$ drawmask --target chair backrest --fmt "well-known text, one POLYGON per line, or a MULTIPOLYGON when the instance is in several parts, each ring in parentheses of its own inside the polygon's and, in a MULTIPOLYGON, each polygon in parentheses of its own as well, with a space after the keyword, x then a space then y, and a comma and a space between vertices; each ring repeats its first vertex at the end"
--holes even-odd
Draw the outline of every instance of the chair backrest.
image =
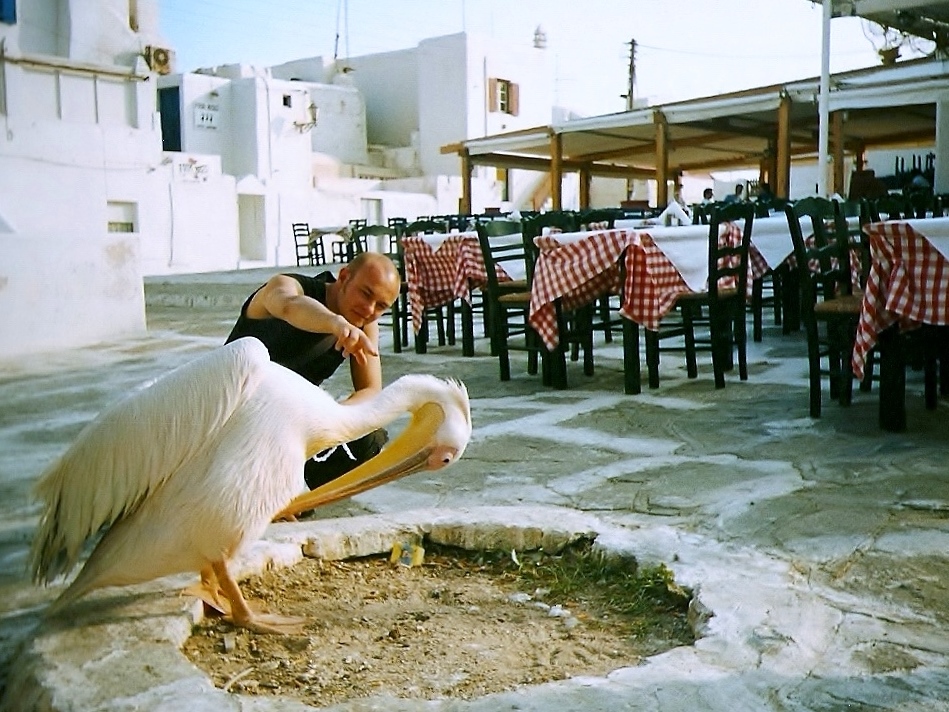
POLYGON ((590 209, 581 211, 578 216, 578 229, 583 229, 592 230, 591 225, 600 229, 604 226, 608 229, 613 229, 615 222, 622 215, 622 211, 617 208, 602 208, 600 209, 590 209))
POLYGON ((708 290, 712 300, 717 299, 720 290, 724 287, 734 288, 738 299, 744 301, 747 294, 747 285, 750 243, 755 212, 755 204, 747 203, 715 204, 709 214, 708 265, 709 273, 708 290), (735 223, 741 231, 740 240, 736 243, 721 237, 721 226, 727 223, 735 223))
POLYGON ((707 203, 705 204, 697 204, 692 207, 692 224, 699 225, 705 225, 709 224, 710 216, 715 203, 707 203))
POLYGON ((580 227, 578 214, 572 211, 549 211, 545 213, 536 213, 522 220, 522 239, 527 256, 527 279, 532 279, 534 265, 539 255, 539 250, 533 239, 543 234, 544 228, 551 228, 563 232, 576 232, 580 227))
POLYGON ((526 273, 529 280, 532 270, 531 257, 525 248, 522 234, 523 224, 519 221, 503 220, 477 221, 476 228, 487 275, 487 292, 492 299, 499 294, 500 289, 497 269, 500 268, 505 271, 512 271, 516 274, 526 273))
POLYGON ((785 209, 797 264, 801 276, 802 308, 811 308, 817 298, 831 299, 839 295, 852 293, 852 282, 849 258, 850 244, 846 221, 833 201, 818 197, 808 197, 787 205, 785 209), (805 238, 802 222, 810 227, 811 237, 805 238))
POLYGON ((406 225, 403 232, 404 235, 433 234, 440 234, 447 233, 449 229, 447 221, 432 219, 419 219, 406 225))
POLYGON ((373 236, 390 237, 397 233, 397 228, 384 225, 372 225, 368 226, 355 227, 352 231, 350 243, 354 248, 355 254, 368 251, 368 237, 373 236))
POLYGON ((294 239, 297 245, 308 245, 310 237, 310 231, 309 224, 305 222, 300 222, 296 223, 292 223, 292 230, 294 239))
POLYGON ((900 220, 908 218, 912 216, 912 206, 904 195, 889 194, 869 201, 870 220, 873 222, 879 222, 885 220, 900 220))

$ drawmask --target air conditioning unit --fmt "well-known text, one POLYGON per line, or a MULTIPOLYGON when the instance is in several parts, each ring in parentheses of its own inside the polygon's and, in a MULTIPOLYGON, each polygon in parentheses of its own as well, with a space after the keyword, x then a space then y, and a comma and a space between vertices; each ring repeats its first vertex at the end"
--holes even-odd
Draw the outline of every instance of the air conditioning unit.
POLYGON ((146 46, 144 54, 146 61, 150 69, 155 72, 163 75, 173 73, 174 56, 174 52, 166 48, 151 46, 146 46))

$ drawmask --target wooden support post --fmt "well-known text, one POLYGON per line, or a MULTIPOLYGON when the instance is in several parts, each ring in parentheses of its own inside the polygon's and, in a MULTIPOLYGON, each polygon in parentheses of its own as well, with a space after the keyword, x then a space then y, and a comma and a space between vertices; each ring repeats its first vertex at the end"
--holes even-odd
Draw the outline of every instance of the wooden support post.
POLYGON ((460 154, 461 160, 462 194, 459 206, 459 211, 461 214, 468 215, 472 213, 472 177, 473 167, 468 149, 463 149, 460 154))
POLYGON ((839 110, 831 113, 831 135, 833 170, 832 189, 834 193, 841 195, 845 195, 845 170, 844 137, 843 130, 844 112, 839 110))
POLYGON ((551 167, 550 172, 552 209, 556 211, 562 210, 562 136, 558 133, 552 133, 551 138, 551 167))
POLYGON ((657 185, 657 207, 663 208, 669 203, 668 186, 669 167, 668 152, 668 128, 666 119, 663 113, 657 110, 654 114, 656 158, 656 173, 655 178, 657 185))
POLYGON ((783 93, 779 104, 776 146, 776 166, 773 189, 775 195, 780 198, 788 199, 790 190, 790 166, 791 162, 790 149, 790 126, 791 100, 787 94, 783 93))
POLYGON ((591 206, 591 189, 592 175, 588 167, 580 168, 579 175, 579 208, 586 209, 591 206))

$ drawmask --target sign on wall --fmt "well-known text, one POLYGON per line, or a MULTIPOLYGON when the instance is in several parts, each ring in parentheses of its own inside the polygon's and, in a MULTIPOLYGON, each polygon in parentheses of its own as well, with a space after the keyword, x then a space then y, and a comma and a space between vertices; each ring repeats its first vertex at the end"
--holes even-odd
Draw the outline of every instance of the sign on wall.
POLYGON ((199 102, 195 102, 194 107, 194 121, 196 128, 215 129, 219 128, 220 113, 218 104, 199 102))

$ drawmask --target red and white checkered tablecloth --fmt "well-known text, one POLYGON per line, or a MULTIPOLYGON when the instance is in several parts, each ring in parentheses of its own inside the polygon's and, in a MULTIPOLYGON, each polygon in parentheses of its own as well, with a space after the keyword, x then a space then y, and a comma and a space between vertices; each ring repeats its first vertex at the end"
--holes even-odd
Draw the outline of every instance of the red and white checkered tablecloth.
MULTIPOLYGON (((488 281, 477 233, 471 232, 443 235, 426 235, 404 236, 402 240, 405 258, 405 265, 408 299, 416 334, 420 330, 425 309, 443 305, 459 298, 471 301, 471 287, 483 287, 488 281), (441 242, 433 249, 433 242, 441 242)), ((499 268, 498 277, 502 282, 511 278, 499 268)))
POLYGON ((880 332, 898 322, 901 329, 913 328, 923 324, 949 325, 949 259, 935 247, 926 236, 927 223, 931 224, 934 232, 945 232, 949 222, 942 220, 895 221, 870 224, 863 228, 870 239, 871 265, 863 300, 851 365, 857 379, 863 379, 866 356, 876 343, 880 332))
MULTIPOLYGON (((529 320, 549 348, 554 349, 559 342, 555 302, 559 297, 565 310, 569 310, 591 301, 604 294, 622 293, 621 314, 652 330, 657 330, 662 317, 674 306, 677 296, 690 290, 679 271, 649 234, 648 229, 617 229, 592 232, 580 239, 564 244, 557 243, 556 234, 535 239, 541 251, 534 272, 529 320), (617 261, 625 249, 627 279, 623 285, 619 284, 620 273, 617 261)), ((740 227, 728 224, 721 237, 737 244, 741 236, 740 227)), ((760 260, 758 266, 750 266, 751 276, 760 276, 768 267, 760 260)), ((695 237, 696 250, 707 251, 707 232, 705 237, 695 237)))

